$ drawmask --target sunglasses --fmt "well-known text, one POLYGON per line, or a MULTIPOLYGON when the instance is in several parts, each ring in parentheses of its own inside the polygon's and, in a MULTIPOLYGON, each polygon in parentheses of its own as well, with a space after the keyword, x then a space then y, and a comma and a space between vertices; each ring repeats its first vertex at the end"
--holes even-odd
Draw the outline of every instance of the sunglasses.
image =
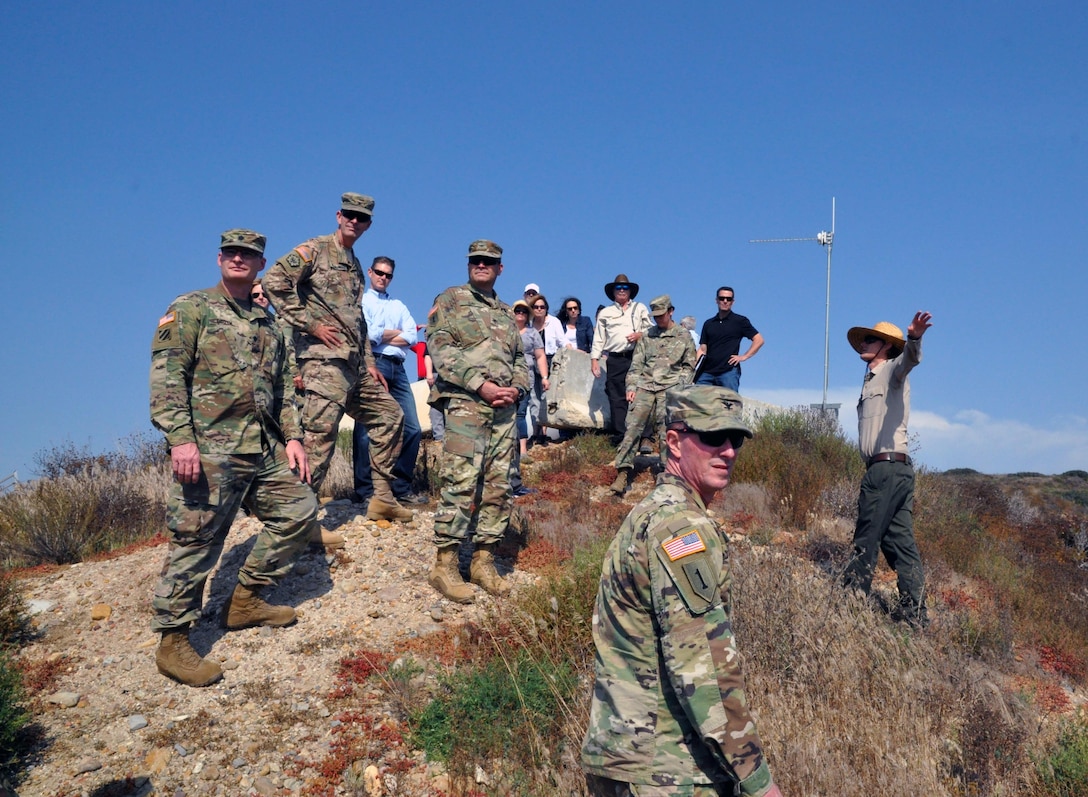
POLYGON ((733 296, 716 296, 717 300, 720 302, 732 302, 734 298, 733 296))
POLYGON ((229 246, 221 249, 221 253, 225 258, 230 259, 240 255, 246 258, 258 258, 262 256, 261 254, 253 250, 242 247, 229 246))
POLYGON ((576 311, 580 312, 581 307, 572 305, 564 308, 565 310, 569 312, 576 311))
POLYGON ((528 315, 529 311, 523 307, 514 308, 514 314, 528 315))
POLYGON ((341 214, 346 219, 356 222, 370 222, 373 218, 369 215, 355 211, 343 211, 342 209, 341 214))
POLYGON ((728 441, 734 450, 739 450, 743 444, 746 437, 743 432, 736 430, 698 431, 683 428, 682 432, 696 435, 699 439, 702 445, 712 448, 721 448, 728 441))
POLYGON ((388 279, 392 279, 394 273, 380 270, 372 267, 371 270, 374 275, 382 277, 388 279))
POLYGON ((870 335, 866 335, 862 340, 863 345, 871 345, 875 343, 882 343, 885 341, 881 338, 876 336, 870 335))
POLYGON ((630 291, 630 286, 626 284, 618 284, 613 286, 613 291, 630 291))
POLYGON ((536 304, 532 305, 532 309, 534 309, 541 310, 541 309, 545 310, 547 309, 547 305, 541 304, 536 304))
POLYGON ((469 265, 472 266, 482 265, 492 267, 496 266, 500 264, 500 260, 496 258, 477 256, 469 258, 469 265))

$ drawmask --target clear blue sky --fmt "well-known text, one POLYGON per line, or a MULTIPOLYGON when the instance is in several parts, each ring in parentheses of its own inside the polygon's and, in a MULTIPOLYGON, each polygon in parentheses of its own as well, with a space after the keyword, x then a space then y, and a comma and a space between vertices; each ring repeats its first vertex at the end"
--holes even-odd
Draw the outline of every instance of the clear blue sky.
POLYGON ((0 475, 32 476, 34 453, 64 440, 109 451, 127 434, 149 429, 147 376, 151 333, 175 295, 215 283, 219 231, 241 225, 267 233, 271 261, 308 237, 332 231, 340 193, 355 190, 377 197, 374 226, 355 247, 360 260, 387 254, 399 263, 392 289, 421 321, 437 291, 465 280, 466 245, 479 236, 497 240, 507 251, 498 293, 511 301, 528 281, 538 282, 553 303, 573 292, 591 312, 617 272, 641 283, 641 301, 668 291, 680 315, 710 316, 715 288, 725 283, 768 343, 744 370, 743 393, 781 403, 820 401, 823 379, 826 252, 815 242, 753 246, 751 238, 814 235, 830 226, 832 196, 838 198, 831 299, 830 400, 842 402, 844 426, 853 433, 863 366, 845 340, 846 329, 888 319, 904 328, 918 308, 934 313, 923 362, 911 378, 917 458, 933 468, 971 467, 989 473, 1088 469, 1088 383, 1083 352, 1088 145, 1088 6, 1083 3, 841 3, 824 10, 811 3, 629 2, 308 4, 286 3, 60 3, 8 3, 0 36, 0 239, 3 255, 0 475))

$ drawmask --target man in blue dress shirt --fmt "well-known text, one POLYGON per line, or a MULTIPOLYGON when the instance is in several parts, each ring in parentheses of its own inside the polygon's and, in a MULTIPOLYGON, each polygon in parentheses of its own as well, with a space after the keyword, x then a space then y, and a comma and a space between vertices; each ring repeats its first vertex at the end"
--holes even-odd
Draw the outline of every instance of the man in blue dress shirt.
MULTIPOLYGON (((427 503, 427 497, 414 492, 412 485, 422 432, 410 383, 404 367, 407 349, 417 342, 416 323, 404 303, 389 296, 388 289, 394 275, 395 263, 392 258, 380 256, 374 259, 368 271, 370 287, 363 296, 362 305, 376 366, 386 380, 389 392, 403 410, 404 424, 401 452, 394 464, 392 490, 399 502, 407 504, 427 503)), ((367 503, 373 492, 369 451, 369 439, 365 425, 356 424, 353 435, 354 480, 357 502, 367 503)))

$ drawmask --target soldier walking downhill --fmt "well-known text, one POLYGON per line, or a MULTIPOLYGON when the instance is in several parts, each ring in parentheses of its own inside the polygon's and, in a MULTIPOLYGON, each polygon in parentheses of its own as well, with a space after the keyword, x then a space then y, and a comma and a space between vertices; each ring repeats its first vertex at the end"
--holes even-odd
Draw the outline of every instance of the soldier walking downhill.
POLYGON ((284 398, 289 386, 286 343, 272 316, 249 296, 255 275, 264 267, 265 237, 251 230, 233 229, 222 234, 218 261, 222 280, 214 287, 177 297, 160 321, 152 342, 151 421, 164 433, 169 446, 174 477, 168 504, 169 553, 153 601, 152 628, 163 635, 155 659, 160 673, 191 686, 207 686, 223 677, 219 665, 198 655, 189 642, 189 628, 200 616, 206 579, 219 558, 234 517, 242 503, 265 524, 238 575, 238 583, 223 610, 222 621, 229 630, 258 625, 280 627, 295 621, 293 608, 266 604, 256 592, 282 578, 317 527, 315 494, 303 482, 311 477, 293 402, 284 398))
POLYGON ((667 461, 667 446, 665 440, 665 395, 669 388, 690 384, 693 378, 696 359, 696 350, 690 335, 686 329, 673 321, 674 308, 668 294, 655 297, 650 304, 650 311, 655 323, 636 344, 630 367, 626 376, 626 399, 631 405, 627 415, 627 430, 617 450, 615 465, 618 474, 610 489, 617 495, 622 495, 629 486, 634 465, 635 453, 647 422, 656 430, 661 466, 667 461))
POLYGON ((470 570, 470 580, 491 594, 504 595, 510 588, 494 568, 494 552, 509 524, 513 498, 509 478, 516 440, 515 430, 517 405, 530 388, 529 375, 524 359, 521 338, 513 318, 511 308, 499 299, 493 287, 503 268, 501 247, 489 240, 476 240, 469 246, 468 284, 449 288, 437 297, 428 325, 428 348, 437 374, 429 403, 445 411, 445 430, 441 468, 441 501, 433 523, 438 556, 428 582, 448 599, 462 604, 474 601, 474 590, 464 582, 458 568, 458 549, 471 530, 475 514, 475 547, 470 570))
POLYGON ((392 491, 393 468, 400 451, 404 419, 401 408, 385 389, 381 376, 375 366, 361 304, 364 288, 362 267, 352 247, 370 227, 375 199, 355 193, 344 193, 335 233, 310 239, 277 260, 262 281, 278 313, 297 330, 295 344, 304 393, 302 422, 306 449, 311 461, 314 491, 319 493, 333 454, 341 420, 345 412, 369 431, 373 485, 374 491, 367 508, 367 518, 410 521, 414 514, 398 503, 392 491))

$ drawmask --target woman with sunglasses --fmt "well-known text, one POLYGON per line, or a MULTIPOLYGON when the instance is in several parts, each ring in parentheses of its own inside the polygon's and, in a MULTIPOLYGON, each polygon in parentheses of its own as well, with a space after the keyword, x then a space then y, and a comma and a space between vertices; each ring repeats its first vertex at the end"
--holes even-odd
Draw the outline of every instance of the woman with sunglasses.
POLYGON ((593 324, 590 319, 582 315, 581 301, 576 297, 569 297, 563 300, 562 305, 557 317, 563 330, 565 339, 570 347, 589 353, 592 349, 593 337, 593 324))
MULTIPOLYGON (((562 326, 557 318, 549 314, 550 306, 545 296, 539 293, 534 296, 529 304, 532 311, 531 325, 540 335, 544 343, 544 350, 549 370, 555 353, 561 348, 570 346, 563 332, 562 326)), ((537 427, 537 433, 534 437, 535 442, 542 443, 547 442, 545 421, 546 417, 546 406, 544 394, 549 387, 538 382, 535 392, 535 402, 532 409, 534 423, 537 427)))

